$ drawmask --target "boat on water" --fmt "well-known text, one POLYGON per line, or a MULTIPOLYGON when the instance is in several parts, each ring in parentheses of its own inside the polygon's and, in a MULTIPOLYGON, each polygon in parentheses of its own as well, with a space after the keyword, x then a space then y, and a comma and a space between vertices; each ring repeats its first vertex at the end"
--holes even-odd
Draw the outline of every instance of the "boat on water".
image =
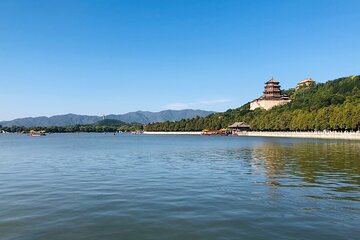
POLYGON ((35 131, 36 130, 31 130, 30 129, 29 136, 35 137, 46 136, 45 130, 35 131))
POLYGON ((201 134, 202 135, 208 136, 215 135, 222 135, 220 136, 228 135, 228 132, 227 134, 226 129, 214 130, 212 130, 204 129, 201 134))
POLYGON ((143 134, 143 131, 139 130, 135 131, 130 132, 133 134, 143 134))

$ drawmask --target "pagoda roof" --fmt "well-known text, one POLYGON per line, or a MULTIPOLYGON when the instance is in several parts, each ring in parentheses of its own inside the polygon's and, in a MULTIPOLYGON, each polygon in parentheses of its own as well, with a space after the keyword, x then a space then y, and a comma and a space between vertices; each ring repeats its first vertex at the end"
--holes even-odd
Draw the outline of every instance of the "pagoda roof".
POLYGON ((270 79, 270 80, 266 82, 266 84, 270 83, 274 83, 278 84, 279 82, 273 78, 270 79))

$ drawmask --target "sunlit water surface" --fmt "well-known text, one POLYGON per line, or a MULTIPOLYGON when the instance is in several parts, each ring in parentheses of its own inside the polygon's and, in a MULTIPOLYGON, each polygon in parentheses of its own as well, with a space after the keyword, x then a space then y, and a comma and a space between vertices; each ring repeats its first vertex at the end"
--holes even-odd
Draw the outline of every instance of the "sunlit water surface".
POLYGON ((91 134, 54 134, 43 137, 31 137, 24 135, 0 134, 0 240, 21 239, 77 239, 132 239, 136 240, 149 239, 208 239, 360 239, 360 142, 343 141, 238 137, 174 136, 91 134))

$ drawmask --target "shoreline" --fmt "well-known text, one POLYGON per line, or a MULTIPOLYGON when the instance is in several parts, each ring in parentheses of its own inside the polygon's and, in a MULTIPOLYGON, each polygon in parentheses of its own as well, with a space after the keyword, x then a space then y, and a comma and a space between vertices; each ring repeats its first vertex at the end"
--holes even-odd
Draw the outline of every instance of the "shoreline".
POLYGON ((154 131, 145 131, 141 134, 152 135, 201 135, 202 131, 187 131, 179 132, 181 131, 176 132, 172 131, 174 132, 154 131))
POLYGON ((236 134, 239 136, 261 137, 274 137, 291 138, 295 138, 316 139, 326 139, 345 140, 360 140, 360 132, 330 132, 332 131, 326 132, 321 131, 317 132, 259 132, 253 131, 255 132, 243 132, 236 134))
MULTIPOLYGON (((268 137, 289 138, 293 138, 316 139, 326 139, 349 140, 360 140, 360 132, 267 132, 252 131, 248 132, 241 132, 237 134, 237 136, 246 137, 268 137)), ((201 135, 202 131, 186 132, 150 132, 146 131, 142 134, 153 135, 201 135)))

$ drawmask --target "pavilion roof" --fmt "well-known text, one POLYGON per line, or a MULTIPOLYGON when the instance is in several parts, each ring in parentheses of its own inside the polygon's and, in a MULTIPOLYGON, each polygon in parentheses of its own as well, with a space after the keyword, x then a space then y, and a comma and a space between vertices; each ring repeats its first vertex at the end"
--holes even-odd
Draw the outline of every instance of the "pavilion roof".
POLYGON ((231 125, 227 127, 229 128, 233 128, 246 127, 246 128, 250 127, 250 125, 244 122, 236 122, 231 125))
POLYGON ((276 84, 280 84, 278 83, 280 82, 275 79, 273 78, 271 79, 264 84, 267 84, 272 83, 276 84))

